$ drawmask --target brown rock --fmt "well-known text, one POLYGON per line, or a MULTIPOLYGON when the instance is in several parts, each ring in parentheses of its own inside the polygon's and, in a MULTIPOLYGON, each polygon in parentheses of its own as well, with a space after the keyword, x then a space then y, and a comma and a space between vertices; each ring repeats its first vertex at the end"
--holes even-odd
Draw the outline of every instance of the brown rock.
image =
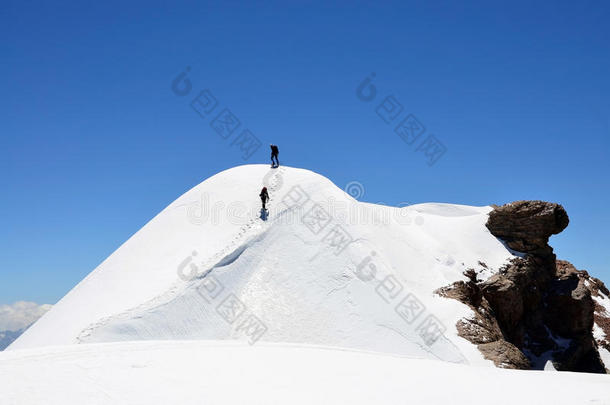
POLYGON ((552 235, 560 232, 570 223, 567 214, 561 205, 539 201, 520 201, 494 208, 486 225, 493 235, 503 240, 509 248, 526 253, 525 257, 515 258, 487 280, 478 282, 474 268, 464 273, 468 281, 460 281, 436 291, 441 295, 461 301, 474 310, 474 316, 468 319, 461 319, 456 325, 459 335, 477 345, 485 357, 493 361, 499 367, 528 369, 534 363, 537 368, 542 367, 541 356, 550 354, 555 367, 559 370, 594 372, 602 373, 606 371, 597 349, 597 344, 610 346, 610 341, 595 342, 592 333, 594 322, 603 329, 610 328, 610 316, 591 297, 608 297, 608 290, 602 282, 589 276, 586 271, 578 270, 568 262, 556 259, 547 239, 552 235))
POLYGON ((495 274, 481 284, 481 288, 484 296, 490 304, 496 314, 499 323, 506 329, 514 329, 521 322, 523 314, 523 301, 521 287, 504 275, 499 274, 495 274))
POLYGON ((583 279, 579 279, 578 274, 574 273, 552 281, 547 288, 547 310, 544 318, 547 325, 561 337, 572 338, 578 338, 584 336, 589 335, 592 329, 593 325, 594 303, 591 297, 590 291, 585 285, 583 279))
POLYGON ((531 363, 523 353, 516 347, 510 343, 503 340, 478 345, 478 348, 486 359, 493 361, 496 366, 500 368, 519 369, 531 369, 531 363))
POLYGON ((458 281, 447 287, 443 287, 435 292, 436 293, 447 298, 451 298, 475 307, 479 306, 481 301, 482 295, 480 288, 473 282, 458 281))
POLYGON ((503 340, 502 332, 491 311, 487 311, 480 309, 478 310, 473 318, 463 319, 459 320, 456 326, 458 333, 458 335, 466 339, 475 344, 481 344, 493 342, 499 340, 503 340))
POLYGON ((568 226, 569 220, 567 213, 561 205, 542 201, 517 201, 494 209, 490 214, 486 226, 493 235, 504 240, 511 249, 527 253, 542 252, 546 251, 548 239, 551 235, 559 233, 568 226))

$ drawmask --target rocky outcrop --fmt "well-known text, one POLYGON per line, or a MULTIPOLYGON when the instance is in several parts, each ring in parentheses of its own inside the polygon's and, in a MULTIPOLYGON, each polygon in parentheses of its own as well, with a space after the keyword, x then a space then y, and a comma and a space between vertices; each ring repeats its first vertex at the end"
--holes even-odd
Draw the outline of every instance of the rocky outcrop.
POLYGON ((485 358, 493 360, 497 367, 503 368, 526 369, 531 369, 531 364, 527 357, 515 346, 501 339, 493 342, 479 345, 478 348, 485 358))
POLYGON ((512 249, 519 252, 544 255, 552 254, 552 249, 548 244, 548 240, 551 235, 559 233, 569 225, 569 218, 564 208, 558 204, 541 201, 517 201, 494 209, 489 215, 489 219, 486 225, 492 234, 501 239, 512 249))
POLYGON ((487 228, 511 249, 525 254, 514 259, 487 280, 476 280, 477 271, 472 269, 465 273, 469 281, 460 281, 437 291, 440 295, 459 300, 472 308, 475 315, 470 319, 461 319, 456 326, 460 335, 478 346, 483 355, 500 367, 526 369, 541 369, 550 359, 557 370, 581 371, 603 373, 605 369, 597 349, 598 342, 593 337, 593 325, 597 318, 602 319, 602 310, 596 311, 596 302, 591 296, 606 288, 600 281, 589 276, 586 271, 579 271, 566 261, 557 261, 552 249, 548 244, 549 237, 562 231, 569 223, 568 215, 561 205, 539 201, 519 201, 496 208, 490 213, 487 228))
POLYGON ((495 314, 486 298, 484 297, 476 277, 476 273, 471 269, 465 273, 469 281, 459 281, 450 286, 436 290, 439 295, 455 299, 470 306, 474 313, 473 317, 459 320, 456 326, 460 336, 477 345, 479 349, 485 358, 494 362, 497 367, 506 368, 531 369, 531 365, 526 356, 515 346, 504 339, 502 328, 499 325, 495 314))

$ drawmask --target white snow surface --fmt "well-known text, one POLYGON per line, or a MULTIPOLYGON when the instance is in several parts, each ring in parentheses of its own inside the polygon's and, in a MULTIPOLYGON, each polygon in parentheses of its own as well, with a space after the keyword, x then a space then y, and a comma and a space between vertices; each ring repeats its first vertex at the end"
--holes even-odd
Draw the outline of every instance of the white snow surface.
MULTIPOLYGON (((609 297, 605 295, 602 291, 598 291, 598 296, 592 296, 593 300, 600 306, 596 308, 596 315, 605 318, 610 318, 610 301, 609 297)), ((599 342, 607 340, 609 338, 601 327, 596 323, 594 323, 593 328, 593 337, 599 342)), ((610 366, 610 352, 602 347, 600 346, 598 349, 602 358, 603 362, 608 366, 610 366)))
POLYGON ((31 349, 0 353, 0 381, 1 403, 7 405, 38 404, 54 405, 85 404, 285 404, 475 404, 610 404, 609 376, 581 373, 507 370, 463 365, 431 360, 417 359, 367 352, 261 342, 254 346, 239 342, 218 341, 148 341, 95 344, 31 349))
POLYGON ((604 365, 609 365, 610 363, 610 351, 609 351, 605 348, 600 346, 598 349, 600 356, 604 365))
POLYGON ((270 169, 265 165, 247 165, 229 169, 211 177, 178 198, 129 239, 8 348, 12 350, 46 346, 143 340, 232 340, 321 345, 389 353, 417 358, 434 358, 456 363, 493 365, 482 358, 475 346, 456 335, 455 321, 472 313, 461 303, 435 295, 433 290, 464 278, 463 271, 470 266, 491 274, 513 257, 510 251, 488 231, 485 225, 490 208, 431 203, 399 208, 358 202, 326 178, 308 170, 285 167, 270 169), (270 188, 269 217, 261 220, 259 193, 264 184, 270 188), (337 225, 353 240, 341 251, 330 243, 337 225), (311 221, 316 204, 327 212, 330 221, 311 221), (478 261, 484 262, 490 270, 483 270, 478 261))
POLYGON ((596 323, 594 323, 593 326, 593 337, 598 341, 604 340, 606 337, 606 335, 602 328, 596 323))

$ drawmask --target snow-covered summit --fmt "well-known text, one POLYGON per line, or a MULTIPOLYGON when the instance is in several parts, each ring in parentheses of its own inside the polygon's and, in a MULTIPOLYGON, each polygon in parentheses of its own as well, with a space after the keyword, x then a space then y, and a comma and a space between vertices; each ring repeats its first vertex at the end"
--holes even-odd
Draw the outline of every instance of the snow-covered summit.
POLYGON ((307 170, 285 167, 270 169, 265 165, 247 165, 226 170, 202 182, 173 202, 113 253, 8 349, 53 345, 134 340, 185 339, 229 339, 326 345, 385 352, 465 363, 491 363, 484 360, 474 345, 456 335, 455 321, 470 314, 467 306, 432 294, 435 289, 464 278, 463 271, 483 261, 491 274, 514 255, 484 227, 491 208, 431 203, 398 208, 358 202, 325 177, 307 170), (267 185, 271 199, 268 213, 261 212, 258 194, 267 185))

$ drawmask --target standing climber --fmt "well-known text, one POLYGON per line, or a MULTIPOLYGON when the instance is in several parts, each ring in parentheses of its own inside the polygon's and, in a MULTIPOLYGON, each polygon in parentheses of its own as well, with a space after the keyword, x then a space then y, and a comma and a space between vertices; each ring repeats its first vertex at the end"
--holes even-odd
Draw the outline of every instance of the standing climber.
POLYGON ((266 203, 269 199, 269 195, 266 187, 263 187, 260 194, 259 195, 261 199, 262 203, 262 206, 263 210, 266 210, 266 203))
POLYGON ((277 145, 270 144, 271 152, 272 167, 279 167, 279 161, 278 157, 279 153, 279 150, 277 145))

